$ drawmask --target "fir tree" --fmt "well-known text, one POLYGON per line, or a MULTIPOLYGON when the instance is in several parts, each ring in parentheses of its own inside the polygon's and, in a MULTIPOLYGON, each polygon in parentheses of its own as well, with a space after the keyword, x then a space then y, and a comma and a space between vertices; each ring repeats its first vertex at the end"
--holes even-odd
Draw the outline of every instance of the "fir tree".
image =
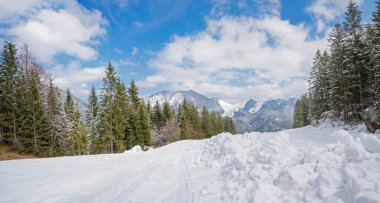
POLYGON ((346 73, 345 68, 343 39, 344 37, 342 28, 340 24, 336 24, 329 36, 330 48, 330 63, 329 61, 330 67, 329 78, 331 86, 330 97, 330 103, 331 109, 338 113, 342 111, 344 116, 344 120, 348 120, 348 91, 346 83, 347 83, 345 75, 346 73))
POLYGON ((307 95, 302 95, 296 102, 294 109, 293 118, 293 128, 297 128, 309 125, 311 124, 309 112, 310 112, 310 103, 309 99, 307 95))
POLYGON ((16 54, 17 50, 16 51, 15 45, 9 42, 5 41, 3 47, 1 55, 0 74, 0 127, 0 131, 1 135, 5 140, 8 144, 20 145, 18 138, 17 131, 17 97, 16 99, 17 77, 19 71, 16 54))
POLYGON ((151 135, 150 131, 148 115, 146 109, 146 107, 143 101, 140 101, 139 112, 139 133, 141 136, 143 138, 141 143, 137 143, 140 144, 142 146, 150 146, 151 144, 151 135))
POLYGON ((372 67, 371 74, 373 78, 371 82, 372 86, 371 88, 373 93, 375 104, 379 112, 380 112, 380 1, 376 1, 376 9, 372 16, 373 22, 374 22, 373 29, 373 33, 371 37, 371 42, 373 42, 373 48, 371 54, 370 60, 372 64, 372 67))
POLYGON ((210 114, 212 127, 212 135, 215 135, 219 133, 217 126, 217 115, 213 110, 210 114))
POLYGON ((236 133, 236 128, 232 118, 231 118, 227 116, 227 117, 224 118, 224 127, 225 131, 230 133, 232 134, 236 134, 237 132, 236 133))
POLYGON ((203 133, 207 139, 213 135, 213 131, 212 127, 211 118, 209 111, 205 108, 207 107, 203 107, 201 114, 202 113, 201 121, 202 119, 202 127, 203 133))
POLYGON ((150 102, 149 100, 146 106, 147 111, 148 115, 150 115, 152 107, 151 106, 150 102))
POLYGON ((37 154, 46 154, 48 151, 50 143, 49 128, 48 122, 46 116, 44 112, 43 100, 40 88, 40 79, 36 69, 32 69, 30 77, 30 83, 29 95, 28 99, 30 102, 30 112, 31 114, 29 118, 30 120, 32 132, 31 131, 33 142, 33 152, 37 154))
POLYGON ((126 122, 126 129, 125 134, 126 144, 126 148, 129 149, 138 144, 142 142, 142 139, 139 138, 142 136, 139 136, 138 131, 138 119, 139 121, 137 109, 135 109, 132 105, 128 105, 127 109, 126 122))
POLYGON ((216 125, 216 133, 217 131, 216 135, 217 134, 221 133, 225 131, 224 126, 223 118, 219 115, 217 116, 216 125))
POLYGON ((88 147, 91 154, 95 153, 99 153, 101 151, 100 140, 97 127, 98 123, 98 114, 99 108, 98 103, 98 99, 95 88, 93 85, 92 88, 88 98, 88 103, 86 107, 86 125, 88 129, 89 135, 89 145, 88 147))
POLYGON ((115 142, 117 146, 116 148, 118 152, 122 152, 126 149, 125 142, 125 133, 127 121, 126 119, 127 109, 127 96, 126 89, 124 83, 121 83, 119 79, 118 78, 116 86, 116 90, 115 101, 113 102, 113 106, 112 110, 115 112, 111 113, 115 116, 113 117, 114 121, 114 136, 115 142))
POLYGON ((189 107, 189 113, 188 111, 190 123, 192 128, 192 134, 193 138, 197 138, 198 139, 203 138, 202 131, 201 121, 199 115, 199 113, 196 106, 192 103, 189 107))
POLYGON ((139 123, 140 125, 139 118, 139 113, 140 99, 138 96, 138 89, 134 81, 132 80, 128 88, 128 94, 129 104, 127 109, 126 128, 125 134, 126 140, 127 149, 131 148, 136 145, 139 144, 143 143, 143 139, 142 135, 139 134, 139 123))
POLYGON ((130 99, 133 106, 138 107, 140 103, 140 100, 138 96, 138 89, 133 79, 130 83, 130 85, 128 89, 128 94, 130 99))
POLYGON ((361 18, 361 13, 356 3, 350 1, 347 7, 347 10, 345 14, 344 30, 345 34, 344 41, 344 55, 347 81, 348 97, 350 111, 362 111, 363 106, 363 102, 364 86, 366 82, 367 75, 367 71, 364 67, 364 61, 362 51, 364 47, 361 38, 362 33, 361 18))
POLYGON ((160 130, 164 123, 163 120, 163 114, 161 108, 161 107, 158 101, 156 101, 151 112, 150 117, 150 121, 151 119, 152 124, 156 129, 160 130))
POLYGON ((69 133, 67 137, 67 143, 68 153, 74 155, 78 155, 85 154, 87 151, 87 144, 88 146, 87 137, 88 133, 84 123, 80 119, 81 116, 78 107, 75 103, 72 95, 69 90, 70 89, 67 89, 65 103, 64 108, 68 118, 70 125, 71 129, 70 127, 69 133))
POLYGON ((188 139, 189 137, 189 127, 188 114, 187 116, 189 109, 188 104, 185 99, 182 104, 181 106, 180 104, 178 115, 180 131, 180 136, 181 140, 188 139))
POLYGON ((114 144, 115 140, 114 131, 115 126, 113 113, 115 112, 114 108, 115 108, 114 102, 116 91, 116 79, 117 81, 115 70, 112 64, 110 62, 106 69, 106 75, 103 79, 103 83, 102 88, 100 94, 99 119, 99 126, 98 124, 99 135, 101 135, 101 140, 103 148, 107 152, 114 152, 114 144))
POLYGON ((163 120, 163 124, 165 124, 173 117, 174 111, 171 107, 169 102, 165 100, 165 103, 164 101, 162 110, 163 120))
POLYGON ((54 86, 51 79, 48 89, 47 96, 47 117, 49 122, 50 128, 50 136, 51 138, 50 143, 49 156, 57 156, 61 155, 65 153, 65 137, 67 132, 66 128, 67 122, 63 120, 64 117, 60 100, 60 97, 58 88, 54 86))

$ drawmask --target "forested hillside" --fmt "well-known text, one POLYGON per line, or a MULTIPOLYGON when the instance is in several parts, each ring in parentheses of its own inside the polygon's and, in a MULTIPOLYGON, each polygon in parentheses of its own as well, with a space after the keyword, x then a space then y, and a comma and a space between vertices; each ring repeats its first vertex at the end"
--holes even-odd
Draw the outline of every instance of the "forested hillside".
POLYGON ((178 109, 172 109, 167 102, 162 105, 145 103, 138 95, 138 89, 133 79, 127 88, 118 76, 113 65, 109 63, 106 69, 106 74, 99 92, 92 86, 88 99, 84 121, 72 94, 67 88, 65 98, 61 98, 60 91, 54 84, 53 76, 45 71, 25 44, 18 51, 15 44, 5 41, 1 51, 0 68, 0 142, 10 146, 19 153, 32 153, 37 155, 50 156, 75 155, 122 152, 136 145, 145 146, 156 146, 183 139, 202 139, 223 132, 236 133, 235 126, 231 118, 224 118, 204 108, 202 112, 198 112, 194 105, 184 101, 178 109))
POLYGON ((380 122, 375 120, 380 114, 380 1, 376 1, 376 10, 372 16, 373 23, 367 24, 362 24, 361 13, 356 3, 350 0, 345 13, 345 19, 343 23, 336 24, 329 35, 329 49, 316 52, 309 80, 310 86, 309 92, 299 98, 296 104, 294 116, 294 127, 301 127, 313 123, 318 124, 318 120, 326 118, 343 120, 346 123, 365 121, 370 130, 376 130, 369 126, 371 122, 380 122))

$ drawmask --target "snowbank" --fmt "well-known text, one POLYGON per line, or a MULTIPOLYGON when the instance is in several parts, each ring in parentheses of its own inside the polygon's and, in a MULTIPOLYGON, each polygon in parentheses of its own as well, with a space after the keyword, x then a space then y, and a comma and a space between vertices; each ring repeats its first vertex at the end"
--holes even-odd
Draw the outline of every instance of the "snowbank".
POLYGON ((123 153, 127 154, 130 153, 134 153, 143 152, 142 147, 139 145, 137 145, 135 146, 129 150, 127 150, 123 153))
MULTIPOLYGON (((213 188, 213 195, 219 197, 216 201, 235 202, 344 202, 380 202, 380 151, 379 138, 370 134, 362 133, 358 135, 353 135, 344 130, 339 130, 325 136, 334 138, 332 143, 312 146, 308 151, 302 153, 297 145, 289 139, 298 133, 295 131, 287 131, 276 133, 254 133, 231 136, 227 134, 221 134, 206 141, 199 149, 198 156, 194 157, 193 163, 202 164, 209 170, 219 172, 219 177, 213 182, 207 183, 200 194, 208 194, 209 188, 213 188)), ((198 200, 206 202, 207 196, 200 195, 198 200)), ((306 134, 302 141, 307 141, 308 137, 306 134)), ((311 131, 320 130, 311 127, 311 131)))
POLYGON ((177 142, 160 148, 149 150, 143 153, 141 147, 137 146, 122 154, 115 154, 30 160, 6 161, 0 162, 0 185, 4 186, 0 191, 0 202, 146 202, 380 202, 380 135, 364 133, 360 129, 347 131, 339 127, 326 127, 322 128, 307 127, 272 133, 249 133, 241 135, 221 134, 205 140, 190 140, 177 142))

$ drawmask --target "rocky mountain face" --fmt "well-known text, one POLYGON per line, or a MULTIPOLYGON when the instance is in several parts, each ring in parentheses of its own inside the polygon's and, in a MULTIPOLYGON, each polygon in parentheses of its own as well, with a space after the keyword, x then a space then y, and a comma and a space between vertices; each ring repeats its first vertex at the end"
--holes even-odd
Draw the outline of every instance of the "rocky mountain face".
POLYGON ((293 112, 296 98, 286 99, 271 99, 261 103, 251 99, 243 103, 235 104, 230 104, 227 102, 207 97, 192 90, 186 91, 162 91, 147 97, 146 102, 150 102, 152 106, 157 100, 161 105, 167 100, 173 108, 177 109, 180 104, 185 100, 188 102, 193 103, 197 106, 198 110, 201 110, 205 106, 210 111, 214 111, 225 116, 229 116, 233 118, 237 127, 238 133, 257 131, 262 132, 272 132, 292 128, 293 122, 293 112))
POLYGON ((296 98, 286 99, 279 99, 271 99, 266 101, 261 104, 253 100, 248 100, 244 107, 239 109, 234 113, 233 118, 236 124, 239 133, 256 131, 261 132, 269 132, 278 131, 286 129, 292 128, 293 122, 293 114, 296 98))
POLYGON ((197 107, 199 111, 200 110, 204 107, 211 111, 214 111, 220 114, 224 112, 223 108, 221 107, 216 99, 212 99, 207 97, 192 90, 187 90, 189 91, 162 91, 157 93, 150 96, 146 99, 146 102, 151 102, 149 103, 153 106, 157 100, 161 105, 166 101, 168 101, 173 108, 177 109, 180 104, 185 100, 190 103, 194 103, 197 107))

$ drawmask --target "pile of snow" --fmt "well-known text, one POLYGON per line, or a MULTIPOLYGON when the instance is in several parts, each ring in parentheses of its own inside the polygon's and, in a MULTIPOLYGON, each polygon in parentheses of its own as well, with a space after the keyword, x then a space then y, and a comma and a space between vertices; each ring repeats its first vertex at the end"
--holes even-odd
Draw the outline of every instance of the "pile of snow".
POLYGON ((135 146, 129 150, 127 150, 123 153, 127 153, 125 154, 130 153, 135 153, 142 152, 143 151, 141 146, 139 145, 137 145, 135 146))
POLYGON ((4 186, 0 191, 0 202, 70 202, 74 201, 79 202, 380 202, 380 135, 367 134, 359 129, 347 131, 341 127, 331 128, 322 128, 306 127, 272 133, 251 133, 236 135, 224 133, 205 140, 194 140, 182 141, 141 153, 141 147, 137 146, 127 152, 128 156, 117 154, 26 160, 6 161, 0 162, 0 185, 4 186))
MULTIPOLYGON (((298 145, 308 141, 308 135, 304 133, 304 137, 300 141, 297 130, 293 130, 276 133, 254 133, 232 136, 225 133, 211 138, 200 146, 193 160, 194 164, 203 164, 210 173, 218 173, 217 178, 212 181, 203 180, 205 185, 201 190, 198 200, 202 202, 213 201, 240 202, 339 202, 380 202, 380 138, 370 134, 340 130, 325 136, 327 140, 330 136, 334 142, 327 144, 315 144, 312 140, 310 150, 304 151, 298 145)), ((311 131, 318 130, 310 127, 311 131)))

